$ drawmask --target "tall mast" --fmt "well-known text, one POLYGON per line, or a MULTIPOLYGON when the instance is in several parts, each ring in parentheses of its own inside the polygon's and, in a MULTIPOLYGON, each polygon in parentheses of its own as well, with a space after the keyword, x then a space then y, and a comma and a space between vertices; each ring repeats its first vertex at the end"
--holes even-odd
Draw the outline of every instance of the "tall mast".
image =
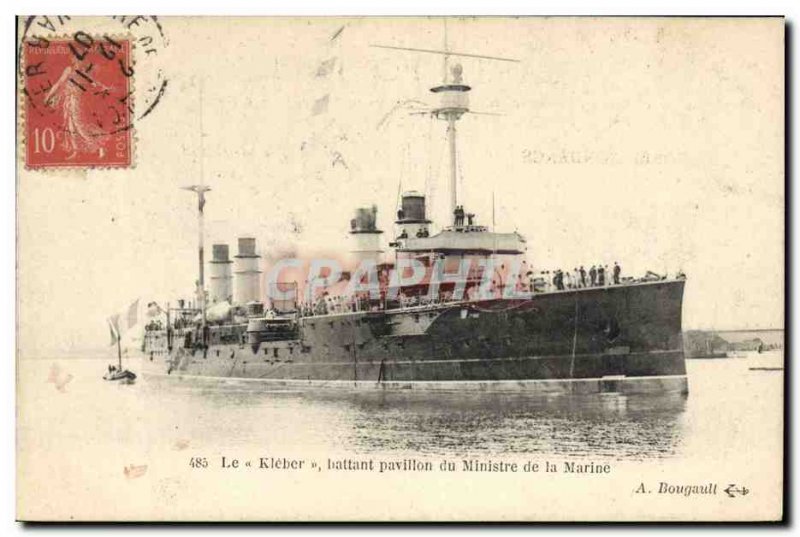
POLYGON ((197 194, 198 202, 198 265, 199 272, 198 287, 197 291, 199 304, 202 314, 202 333, 205 334, 206 320, 206 298, 204 276, 204 215, 205 193, 212 189, 202 184, 181 187, 185 190, 192 191, 197 194))
POLYGON ((116 338, 117 342, 118 352, 118 364, 120 372, 122 370, 121 353, 121 336, 119 333, 116 338))
POLYGON ((460 64, 449 65, 449 61, 452 56, 471 58, 475 59, 518 63, 520 60, 494 56, 451 51, 448 46, 447 23, 445 18, 444 23, 444 50, 375 44, 371 44, 372 47, 393 50, 442 55, 444 57, 443 66, 444 71, 442 85, 431 88, 431 92, 440 94, 440 104, 430 112, 437 118, 447 122, 447 134, 450 157, 449 161, 450 215, 451 219, 458 205, 457 178, 457 136, 456 123, 463 114, 470 112, 468 94, 472 87, 463 84, 462 77, 463 70, 460 64))
POLYGON ((182 188, 196 193, 198 201, 198 277, 197 293, 199 306, 201 310, 201 336, 205 346, 206 328, 207 324, 206 301, 206 295, 204 275, 204 217, 205 193, 212 190, 204 184, 204 154, 203 105, 203 80, 201 79, 199 85, 199 105, 200 109, 199 118, 200 144, 199 167, 200 167, 199 180, 199 184, 190 185, 182 188))
POLYGON ((445 79, 444 83, 431 89, 431 91, 440 95, 440 105, 432 111, 436 118, 447 122, 447 134, 450 158, 449 162, 450 168, 449 172, 450 202, 450 216, 454 213, 458 204, 457 179, 457 136, 456 123, 464 113, 469 112, 468 92, 472 89, 468 86, 463 84, 462 77, 462 68, 460 64, 456 64, 451 67, 450 80, 445 79))
POLYGON ((455 211, 458 203, 457 188, 457 153, 456 118, 451 116, 447 118, 448 122, 447 133, 450 157, 450 196, 451 200, 450 214, 452 215, 455 211))

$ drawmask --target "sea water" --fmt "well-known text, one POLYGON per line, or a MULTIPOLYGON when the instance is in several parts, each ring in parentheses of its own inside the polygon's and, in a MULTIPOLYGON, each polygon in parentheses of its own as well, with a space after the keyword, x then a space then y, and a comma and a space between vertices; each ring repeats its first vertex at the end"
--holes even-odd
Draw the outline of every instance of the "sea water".
MULTIPOLYGON (((523 393, 397 391, 282 387, 261 381, 140 376, 132 386, 105 381, 101 378, 113 356, 96 359, 55 356, 18 360, 18 460, 23 460, 27 479, 44 481, 55 490, 97 491, 98 497, 117 492, 110 482, 145 467, 157 484, 152 489, 154 506, 178 501, 169 486, 179 489, 191 481, 190 464, 201 459, 218 470, 221 456, 230 464, 233 459, 274 460, 299 461, 307 468, 312 456, 319 464, 358 468, 367 464, 423 468, 447 459, 459 467, 471 461, 490 469, 502 461, 544 468, 549 462, 606 468, 612 479, 622 466, 649 472, 661 467, 665 476, 688 468, 690 478, 702 467, 719 480, 733 479, 742 466, 779 468, 782 452, 783 370, 749 368, 756 363, 783 366, 780 352, 745 358, 687 361, 689 395, 627 395, 615 393, 584 395, 538 395, 523 393)), ((69 495, 53 495, 54 510, 68 504, 69 495)), ((136 371, 136 361, 125 364, 136 371)))

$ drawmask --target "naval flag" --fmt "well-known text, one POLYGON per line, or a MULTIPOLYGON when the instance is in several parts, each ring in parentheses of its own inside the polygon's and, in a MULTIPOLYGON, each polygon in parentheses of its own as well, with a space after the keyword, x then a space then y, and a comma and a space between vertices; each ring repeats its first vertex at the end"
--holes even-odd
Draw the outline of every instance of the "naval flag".
POLYGON ((115 314, 108 318, 107 321, 109 325, 111 344, 112 345, 116 344, 121 338, 123 334, 138 324, 138 312, 140 299, 136 299, 127 309, 123 318, 122 313, 115 314), (121 323, 121 316, 124 320, 121 323))
POLYGON ((127 328, 129 329, 133 327, 137 324, 138 320, 139 299, 138 299, 130 305, 127 312, 127 328))

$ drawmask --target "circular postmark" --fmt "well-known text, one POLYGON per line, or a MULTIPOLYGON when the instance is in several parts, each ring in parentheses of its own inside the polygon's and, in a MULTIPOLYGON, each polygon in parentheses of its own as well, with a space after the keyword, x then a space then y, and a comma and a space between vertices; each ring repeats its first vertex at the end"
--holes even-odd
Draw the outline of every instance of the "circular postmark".
POLYGON ((65 167, 125 167, 133 164, 133 124, 151 115, 166 94, 168 83, 162 64, 163 50, 169 44, 160 21, 154 16, 119 16, 90 18, 62 16, 54 17, 27 17, 21 24, 18 64, 24 121, 24 149, 26 166, 32 168, 65 167))

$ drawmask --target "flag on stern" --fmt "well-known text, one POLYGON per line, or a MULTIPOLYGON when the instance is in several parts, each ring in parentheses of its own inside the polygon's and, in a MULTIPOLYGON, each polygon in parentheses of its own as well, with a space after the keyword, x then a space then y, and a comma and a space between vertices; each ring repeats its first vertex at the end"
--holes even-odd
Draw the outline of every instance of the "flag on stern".
POLYGON ((130 305, 127 312, 127 328, 129 329, 136 325, 138 321, 139 298, 130 305))
POLYGON ((107 319, 109 325, 111 345, 116 344, 122 337, 122 335, 134 327, 138 323, 139 315, 138 311, 140 299, 137 299, 128 307, 124 314, 118 313, 111 316, 107 319))

